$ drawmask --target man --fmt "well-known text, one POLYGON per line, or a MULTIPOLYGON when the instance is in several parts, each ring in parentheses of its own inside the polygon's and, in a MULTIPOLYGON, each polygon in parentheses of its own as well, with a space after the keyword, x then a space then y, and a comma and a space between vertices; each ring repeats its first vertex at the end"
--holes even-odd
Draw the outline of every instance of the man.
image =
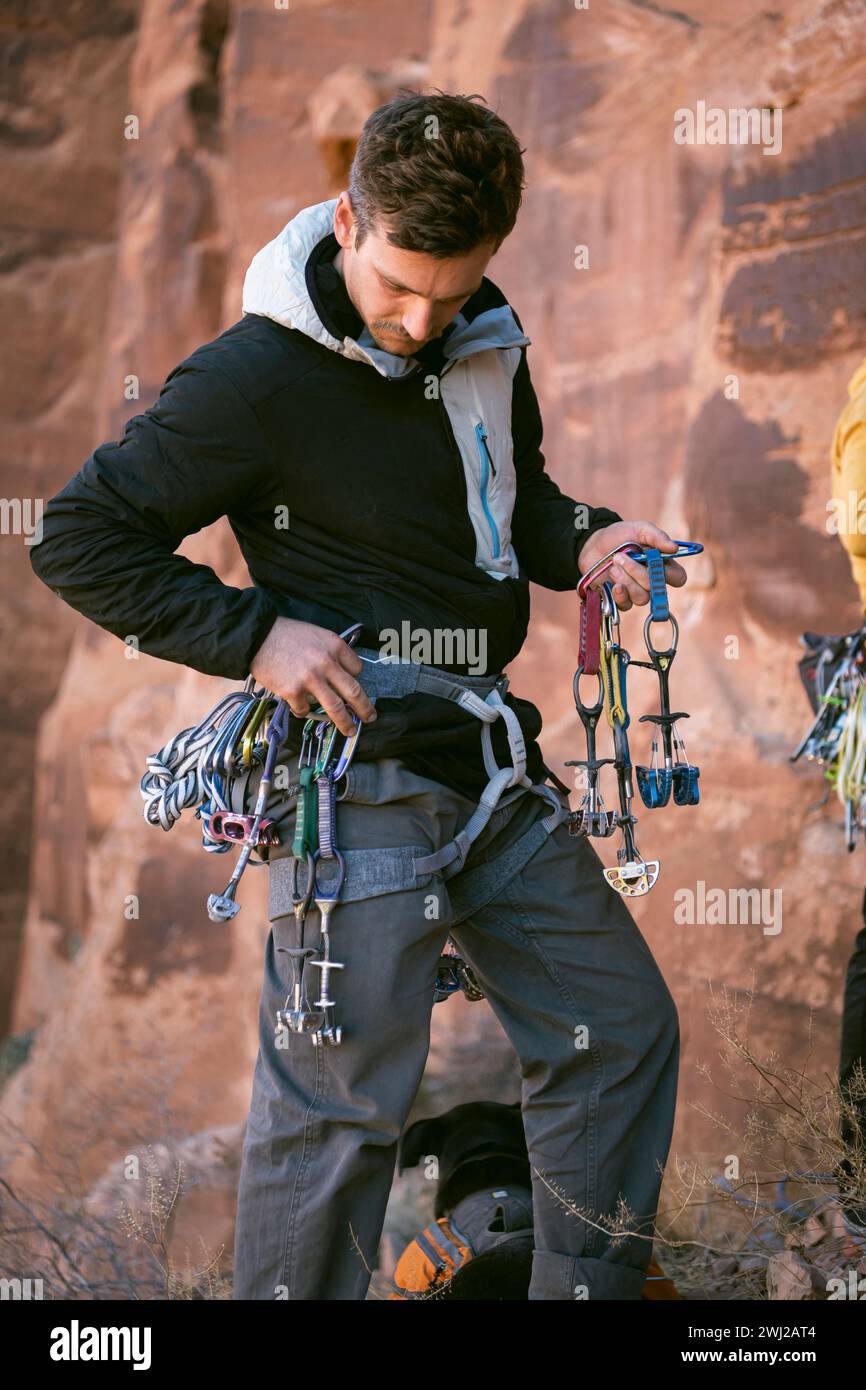
MULTIPOLYGON (((449 933, 469 963, 520 1057, 523 1112, 534 1185, 535 1243, 529 1299, 640 1299, 674 1113, 679 1047, 677 1010, 650 951, 588 841, 567 835, 567 801, 545 782, 538 709, 492 685, 526 638, 529 581, 563 591, 623 540, 676 549, 662 529, 566 498, 544 470, 541 423, 519 319, 484 270, 515 222, 523 185, 522 151, 506 123, 469 97, 402 93, 365 122, 346 192, 303 210, 253 260, 244 283, 243 318, 171 371, 155 406, 128 422, 122 442, 102 445, 46 509, 35 572, 68 602, 119 637, 135 633, 143 651, 227 678, 254 676, 302 717, 319 702, 343 734, 364 723, 336 814, 336 837, 351 867, 330 929, 343 1040, 332 1047, 274 1025, 295 980, 287 951, 299 949, 290 891, 291 826, 272 860, 260 1041, 241 1171, 235 1251, 235 1298, 364 1299, 375 1260, 400 1137, 425 1069, 436 964, 449 933), (227 514, 255 584, 237 591, 174 552, 183 536, 227 514), (411 666, 426 688, 394 697, 405 670, 376 660, 393 632, 466 642, 464 649, 411 666), (608 1238, 621 1198, 636 1220, 625 1240, 608 1238), (359 620, 365 626, 356 651, 337 635, 359 620)), ((649 601, 645 570, 621 557, 606 576, 622 609, 649 601)), ((289 778, 298 771, 298 720, 291 722, 289 778)), ((668 561, 669 582, 683 585, 686 571, 668 561)))

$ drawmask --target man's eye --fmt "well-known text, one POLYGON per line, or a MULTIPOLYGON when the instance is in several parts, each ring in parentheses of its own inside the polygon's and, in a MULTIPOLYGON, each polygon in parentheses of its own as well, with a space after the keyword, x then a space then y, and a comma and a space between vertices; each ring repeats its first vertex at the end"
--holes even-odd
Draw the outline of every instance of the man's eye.
MULTIPOLYGON (((383 279, 384 286, 394 293, 406 293, 403 288, 383 279)), ((457 294, 441 302, 448 303, 456 303, 465 301, 470 296, 457 294)))

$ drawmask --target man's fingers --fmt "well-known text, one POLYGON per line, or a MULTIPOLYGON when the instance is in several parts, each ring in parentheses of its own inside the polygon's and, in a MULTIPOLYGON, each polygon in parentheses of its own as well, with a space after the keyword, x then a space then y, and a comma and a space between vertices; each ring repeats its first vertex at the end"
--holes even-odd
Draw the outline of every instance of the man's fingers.
POLYGON ((639 525, 641 545, 659 549, 662 553, 675 551, 677 547, 676 543, 667 532, 655 524, 647 521, 641 521, 639 525))
POLYGON ((355 727, 352 717, 352 711, 364 722, 373 722, 377 717, 375 708, 360 684, 336 659, 325 657, 311 674, 306 677, 307 683, 315 698, 343 734, 352 735, 355 727))
MULTIPOLYGON (((377 718, 375 707, 357 679, 340 664, 334 663, 326 669, 326 678, 338 697, 348 704, 363 722, 369 722, 377 718)), ((349 654, 355 656, 351 649, 346 647, 349 654)), ((362 664, 358 657, 358 664, 362 668, 362 664)))
POLYGON ((326 714, 343 734, 350 736, 354 733, 355 727, 350 711, 331 686, 324 678, 319 681, 313 681, 313 695, 326 714))
POLYGON ((649 580, 647 566, 624 554, 619 555, 613 567, 617 581, 625 584, 630 594, 639 601, 640 592, 649 592, 649 580))
POLYGON ((362 671, 364 663, 355 650, 347 642, 336 636, 336 641, 330 654, 336 662, 352 675, 357 676, 362 671))
MULTIPOLYGON (((686 569, 674 559, 665 560, 664 568, 666 581, 674 587, 680 587, 686 583, 688 577, 686 569)), ((628 565, 628 573, 634 578, 636 577, 642 588, 648 593, 649 589, 648 566, 632 560, 619 561, 615 568, 624 568, 628 565), (635 577, 635 570, 639 571, 635 577)), ((638 603, 642 601, 632 589, 629 590, 638 603)))
MULTIPOLYGON (((650 602, 648 568, 624 552, 620 552, 610 567, 591 584, 600 590, 605 582, 611 583, 614 600, 620 610, 627 611, 634 605, 645 606, 650 602)), ((624 532, 637 546, 658 549, 664 557, 676 552, 677 542, 662 528, 649 521, 631 521, 616 524, 620 534, 624 532)), ((681 587, 687 582, 688 572, 676 560, 665 558, 665 580, 673 587, 681 587)))
POLYGON ((620 558, 600 578, 600 583, 607 581, 612 584, 614 600, 625 611, 634 604, 643 605, 649 602, 648 578, 645 567, 641 567, 637 561, 620 558))
POLYGON ((684 567, 680 565, 677 561, 672 560, 665 563, 665 574, 668 583, 678 588, 686 583, 688 575, 684 567))
MULTIPOLYGON (((309 691, 294 690, 291 695, 286 694, 280 697, 285 699, 292 714, 298 717, 303 717, 309 714, 312 702, 312 697, 309 691)), ((280 694, 279 690, 274 692, 280 694)))

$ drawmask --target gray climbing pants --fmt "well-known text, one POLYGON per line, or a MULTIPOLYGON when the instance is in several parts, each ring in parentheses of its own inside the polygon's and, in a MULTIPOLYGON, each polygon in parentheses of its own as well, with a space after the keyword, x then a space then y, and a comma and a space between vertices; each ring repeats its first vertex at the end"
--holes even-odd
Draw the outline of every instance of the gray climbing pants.
MULTIPOLYGON (((593 842, 570 836, 563 822, 548 830, 551 805, 530 792, 495 813, 458 874, 415 874, 412 866, 454 837, 474 811, 474 803, 443 785, 411 772, 398 757, 351 764, 337 808, 337 840, 349 866, 341 900, 330 919, 331 957, 345 966, 331 975, 334 1021, 343 1027, 342 1044, 314 1046, 310 1036, 278 1027, 276 1017, 293 989, 293 961, 281 949, 299 944, 289 891, 294 811, 277 809, 281 844, 269 860, 269 921, 259 1019, 259 1047, 242 1155, 235 1240, 234 1299, 364 1300, 374 1268, 401 1136, 419 1087, 428 1053, 435 972, 449 934, 477 978, 520 1061, 522 1112, 533 1181, 534 1237, 530 1300, 641 1298, 661 1183, 672 1135, 679 1062, 678 1014, 664 979, 625 902, 605 881, 593 842), (608 1233, 622 1198, 631 1218, 628 1236, 612 1241, 608 1233)), ((311 905, 303 944, 319 944, 319 914, 311 905)), ((312 1005, 318 997, 319 972, 308 969, 307 994, 312 1005)))

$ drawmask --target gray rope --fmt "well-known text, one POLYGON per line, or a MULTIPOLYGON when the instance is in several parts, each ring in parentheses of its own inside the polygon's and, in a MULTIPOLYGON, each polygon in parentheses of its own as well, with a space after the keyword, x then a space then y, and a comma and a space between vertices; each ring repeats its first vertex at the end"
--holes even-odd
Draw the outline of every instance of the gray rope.
MULTIPOLYGON (((219 785, 225 786, 225 773, 219 763, 229 742, 232 729, 241 721, 249 707, 263 693, 245 689, 230 694, 219 701, 200 723, 178 732, 158 752, 147 757, 147 770, 140 783, 140 792, 145 803, 144 816, 148 823, 170 830, 179 819, 183 810, 210 800, 212 810, 230 809, 219 785)), ((226 842, 209 842, 205 836, 205 847, 219 852, 230 847, 226 842)))

